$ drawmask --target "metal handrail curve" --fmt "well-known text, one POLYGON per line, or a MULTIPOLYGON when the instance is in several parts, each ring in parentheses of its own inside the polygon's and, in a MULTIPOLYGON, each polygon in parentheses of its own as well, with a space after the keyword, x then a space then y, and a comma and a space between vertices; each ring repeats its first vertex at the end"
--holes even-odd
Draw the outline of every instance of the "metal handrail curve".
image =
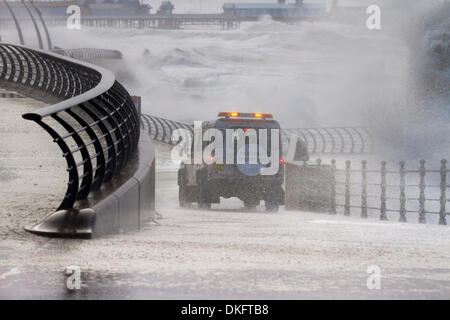
POLYGON ((106 69, 70 58, 17 45, 0 43, 0 82, 7 82, 18 91, 36 90, 57 98, 62 101, 55 104, 23 115, 24 119, 33 120, 49 133, 53 140, 60 148, 66 161, 69 178, 66 194, 57 210, 72 209, 77 200, 86 199, 91 191, 98 191, 104 183, 109 182, 124 170, 136 151, 140 134, 140 122, 137 110, 125 88, 117 81, 112 73, 106 69))
POLYGON ((122 59, 123 56, 121 52, 117 50, 108 49, 86 48, 62 49, 57 48, 52 50, 52 52, 56 53, 75 59, 85 61, 93 60, 98 59, 122 59))
POLYGON ((176 129, 184 129, 188 130, 193 134, 193 125, 185 122, 170 120, 163 118, 151 115, 146 114, 142 114, 141 121, 147 128, 149 136, 153 139, 167 144, 175 145, 177 143, 171 140, 172 132, 176 129))

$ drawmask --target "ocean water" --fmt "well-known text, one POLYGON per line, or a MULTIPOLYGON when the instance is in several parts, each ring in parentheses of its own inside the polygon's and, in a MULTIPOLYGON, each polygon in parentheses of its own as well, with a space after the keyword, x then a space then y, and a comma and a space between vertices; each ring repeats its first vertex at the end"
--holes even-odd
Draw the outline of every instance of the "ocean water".
POLYGON ((403 147, 411 157, 425 155, 430 158, 438 159, 443 158, 449 158, 450 154, 450 2, 446 1, 436 6, 428 5, 426 13, 422 16, 418 16, 416 20, 421 22, 414 28, 415 32, 409 36, 409 41, 414 52, 411 69, 415 71, 412 78, 413 83, 411 95, 411 105, 414 112, 410 112, 409 125, 403 133, 407 138, 403 147))
MULTIPOLYGON (((307 22, 297 25, 288 25, 263 17, 260 21, 242 23, 238 30, 222 30, 218 27, 188 27, 181 30, 93 29, 85 28, 76 31, 63 28, 51 28, 54 45, 65 48, 90 47, 122 50, 124 61, 108 65, 132 94, 143 96, 143 112, 178 120, 187 121, 214 119, 219 111, 272 112, 283 127, 370 126, 377 140, 378 152, 393 159, 403 156, 418 158, 431 156, 435 158, 450 156, 449 139, 449 81, 448 56, 449 34, 448 15, 431 14, 437 7, 441 13, 440 0, 419 2, 414 8, 397 4, 396 9, 383 10, 381 31, 369 31, 366 27, 366 14, 345 23, 334 21, 307 22), (420 29, 426 17, 428 23, 420 29)), ((201 1, 178 1, 174 4, 184 11, 201 1)), ((13 34, 2 34, 3 38, 14 38, 13 34)), ((217 5, 209 2, 209 8, 217 5)), ((205 7, 201 11, 212 12, 205 7)), ((32 39, 29 29, 26 35, 32 39)))
MULTIPOLYGON (((166 117, 189 121, 215 118, 217 112, 230 110, 272 112, 286 127, 340 125, 366 125, 374 122, 381 110, 390 111, 392 103, 404 98, 408 72, 408 47, 384 33, 371 33, 363 26, 341 25, 330 22, 287 25, 265 18, 258 22, 243 23, 239 30, 225 31, 215 28, 204 28, 180 30, 83 30, 73 33, 77 46, 100 47, 122 50, 125 62, 114 67, 120 80, 134 93, 143 96, 144 111, 166 117)), ((74 46, 73 40, 65 36, 67 30, 58 30, 58 45, 62 47, 74 46)))

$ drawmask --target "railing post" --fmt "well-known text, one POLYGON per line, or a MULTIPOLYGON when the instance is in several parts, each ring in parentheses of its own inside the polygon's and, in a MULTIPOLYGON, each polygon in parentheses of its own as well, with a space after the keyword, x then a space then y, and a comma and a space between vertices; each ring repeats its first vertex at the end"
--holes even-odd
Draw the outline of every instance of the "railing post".
POLYGON ((386 161, 382 161, 381 164, 381 181, 380 185, 381 189, 380 196, 381 203, 380 208, 380 220, 388 220, 386 214, 386 161))
POLYGON ((446 196, 447 182, 446 184, 447 176, 447 168, 446 163, 448 162, 444 159, 442 159, 441 162, 440 174, 441 178, 440 185, 440 210, 439 215, 440 213, 439 224, 442 225, 447 225, 446 218, 446 200, 447 202, 446 196))
POLYGON ((305 161, 304 160, 300 179, 302 179, 300 186, 301 186, 300 206, 301 210, 308 210, 310 209, 309 204, 309 197, 306 196, 307 191, 306 186, 308 183, 308 173, 307 162, 305 161))
POLYGON ((333 159, 331 161, 331 186, 330 205, 330 214, 336 214, 336 161, 337 160, 333 159))
POLYGON ((361 188, 362 186, 361 195, 361 216, 362 218, 366 218, 368 217, 367 212, 367 161, 363 159, 362 163, 361 174, 361 188))
POLYGON ((420 160, 420 164, 419 173, 420 177, 419 188, 420 193, 419 198, 419 217, 418 222, 421 223, 426 223, 425 214, 425 176, 426 172, 425 165, 425 160, 420 160))
POLYGON ((321 209, 321 197, 320 199, 321 193, 321 160, 320 158, 316 160, 317 166, 317 188, 315 206, 314 204, 315 209, 320 211, 321 209))
POLYGON ((7 0, 5 0, 3 1, 11 15, 15 24, 16 28, 18 33, 19 39, 20 44, 23 45, 25 44, 23 34, 20 25, 16 16, 14 12, 8 3, 7 0))
POLYGON ((402 222, 407 222, 406 215, 406 204, 405 185, 406 187, 405 178, 405 161, 401 161, 400 164, 400 168, 399 172, 400 178, 400 216, 399 221, 402 222))
POLYGON ((346 162, 346 168, 345 175, 346 173, 345 184, 345 197, 344 214, 346 215, 350 215, 350 197, 351 177, 351 162, 352 161, 348 160, 346 162))

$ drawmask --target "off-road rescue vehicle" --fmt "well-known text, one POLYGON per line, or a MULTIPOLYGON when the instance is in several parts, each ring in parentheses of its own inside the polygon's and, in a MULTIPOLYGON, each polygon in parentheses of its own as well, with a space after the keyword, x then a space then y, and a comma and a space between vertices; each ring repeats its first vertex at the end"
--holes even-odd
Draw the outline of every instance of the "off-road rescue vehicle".
MULTIPOLYGON (((180 207, 185 207, 196 201, 199 208, 209 209, 212 203, 220 203, 220 197, 228 198, 236 197, 243 201, 246 209, 253 209, 264 199, 267 212, 277 212, 280 205, 284 205, 284 191, 282 187, 284 179, 284 160, 282 156, 282 148, 280 126, 278 122, 274 120, 271 114, 254 113, 220 112, 217 120, 202 122, 201 132, 205 133, 209 128, 222 133, 223 143, 220 150, 217 143, 210 156, 210 161, 194 162, 195 137, 191 146, 191 163, 182 162, 178 172, 179 202, 180 207), (261 161, 260 154, 266 154, 266 161, 261 161), (219 159, 220 152, 224 156, 219 159), (258 156, 254 159, 255 151, 258 156), (244 157, 246 162, 241 163, 244 157), (230 143, 230 133, 232 138, 230 143)), ((206 146, 216 139, 209 141, 202 141, 201 151, 205 151, 206 146)))

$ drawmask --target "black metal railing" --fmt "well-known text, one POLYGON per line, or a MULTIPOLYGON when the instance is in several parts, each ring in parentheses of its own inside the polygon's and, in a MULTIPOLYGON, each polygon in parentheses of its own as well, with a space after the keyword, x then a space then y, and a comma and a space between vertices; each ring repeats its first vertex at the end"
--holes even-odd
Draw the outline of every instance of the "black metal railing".
POLYGON ((141 117, 141 121, 147 129, 147 131, 151 138, 154 140, 168 144, 174 145, 177 143, 171 140, 172 132, 177 129, 184 129, 189 130, 193 135, 193 125, 183 122, 165 119, 160 117, 143 114, 141 117))
MULTIPOLYGON (((221 14, 173 14, 168 16, 152 14, 153 15, 112 16, 90 16, 82 15, 80 18, 81 27, 108 28, 152 28, 175 29, 185 25, 216 25, 226 29, 236 29, 240 27, 240 22, 238 18, 221 14)), ((67 26, 67 16, 45 16, 47 26, 67 26)), ((9 24, 14 23, 12 17, 0 17, 0 27, 9 24)), ((14 5, 12 10, 16 9, 14 5)))
POLYGON ((66 56, 75 59, 85 61, 95 60, 102 59, 122 59, 122 53, 117 50, 104 49, 90 48, 77 48, 73 49, 56 49, 52 50, 52 52, 66 56))
POLYGON ((286 144, 292 134, 296 135, 306 142, 308 147, 309 153, 314 154, 352 154, 369 153, 373 151, 374 144, 373 141, 372 136, 368 128, 364 127, 321 127, 317 128, 304 128, 286 129, 282 130, 282 141, 286 144))
POLYGON ((393 167, 389 167, 387 161, 381 161, 379 168, 369 168, 367 160, 362 160, 359 168, 353 168, 350 160, 345 161, 345 168, 337 168, 334 159, 331 165, 333 169, 335 185, 333 187, 335 199, 333 211, 335 212, 337 207, 343 208, 344 214, 350 216, 352 209, 360 210, 361 217, 366 218, 369 210, 378 212, 380 220, 387 220, 387 213, 398 213, 400 222, 407 222, 406 214, 417 214, 419 223, 426 223, 426 214, 439 215, 439 224, 447 225, 446 217, 449 213, 446 205, 448 201, 447 196, 447 191, 450 187, 447 183, 447 177, 450 172, 447 168, 447 161, 443 159, 439 168, 433 169, 426 169, 424 160, 420 160, 418 167, 406 168, 406 161, 401 161, 393 167))
POLYGON ((140 125, 139 116, 130 96, 124 87, 116 81, 112 73, 102 68, 51 53, 31 49, 21 46, 0 43, 0 82, 16 88, 18 92, 32 89, 60 99, 59 103, 22 115, 25 119, 34 121, 49 133, 55 142, 61 149, 66 162, 69 179, 66 194, 58 210, 71 209, 77 200, 86 199, 91 191, 99 190, 104 183, 110 181, 124 170, 137 149, 140 133, 140 125))
POLYGON ((447 167, 447 160, 443 159, 440 162, 440 168, 427 169, 425 160, 420 160, 418 164, 409 164, 404 161, 396 163, 382 161, 375 167, 370 167, 369 161, 363 160, 355 166, 350 160, 337 164, 336 159, 326 164, 317 158, 316 164, 308 163, 300 164, 289 164, 287 170, 288 180, 286 184, 289 208, 311 211, 327 212, 333 214, 340 212, 348 216, 357 212, 362 218, 366 218, 370 215, 378 216, 380 220, 388 220, 389 214, 391 219, 397 216, 400 222, 406 222, 408 215, 416 216, 419 223, 426 223, 426 216, 438 217, 438 224, 447 225, 447 217, 450 213, 448 207, 450 186, 447 181, 450 171, 447 167))

